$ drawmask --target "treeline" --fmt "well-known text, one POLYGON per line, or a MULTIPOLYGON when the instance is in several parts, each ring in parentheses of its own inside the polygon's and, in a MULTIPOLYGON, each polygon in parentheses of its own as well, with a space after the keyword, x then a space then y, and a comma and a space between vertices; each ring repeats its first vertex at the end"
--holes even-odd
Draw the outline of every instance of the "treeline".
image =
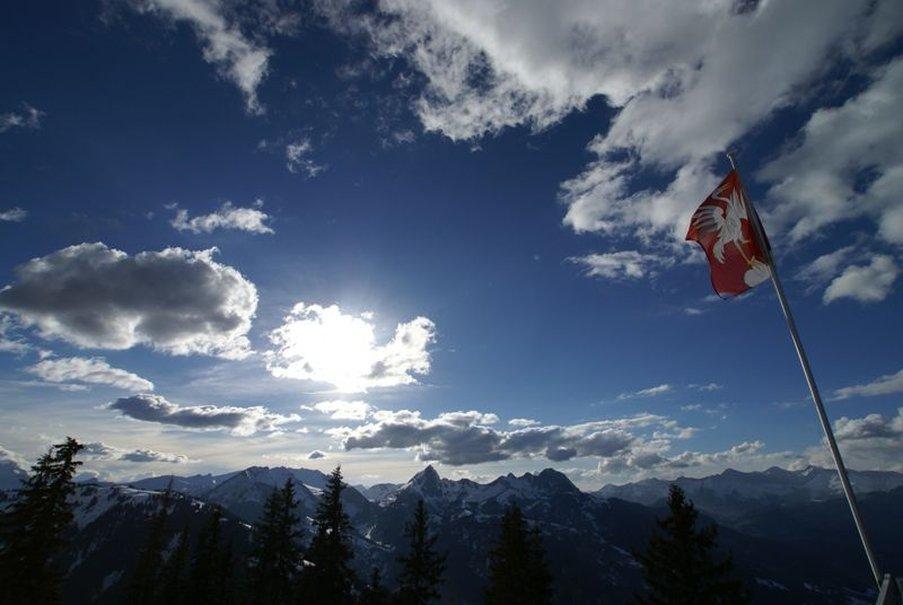
MULTIPOLYGON (((166 604, 268 605, 311 604, 346 605, 423 605, 439 602, 447 558, 437 547, 438 535, 430 531, 428 512, 421 499, 404 530, 407 545, 396 558, 399 570, 391 591, 375 566, 365 579, 358 577, 351 565, 354 555, 352 526, 340 499, 345 486, 339 466, 331 473, 318 503, 310 536, 304 535, 296 509, 297 502, 291 479, 268 496, 261 521, 252 530, 252 546, 246 554, 238 554, 223 533, 223 510, 208 505, 205 522, 193 538, 187 526, 181 528, 175 539, 170 541, 174 495, 168 488, 148 518, 134 567, 121 581, 121 601, 139 605, 166 604)), ((64 443, 55 445, 37 462, 11 505, 0 515, 0 603, 44 604, 61 602, 64 577, 60 560, 72 525, 73 476, 81 462, 75 459, 82 446, 69 437, 64 443)), ((716 560, 713 553, 717 531, 714 525, 696 529, 697 513, 678 487, 672 486, 669 499, 670 515, 659 522, 660 531, 651 540, 645 552, 633 554, 643 567, 646 590, 636 596, 637 603, 664 604, 735 604, 748 600, 743 584, 732 578, 731 558, 716 560)), ((488 579, 483 598, 488 605, 543 605, 552 603, 554 579, 548 565, 540 527, 527 521, 517 504, 510 505, 502 515, 494 544, 487 554, 488 579)))

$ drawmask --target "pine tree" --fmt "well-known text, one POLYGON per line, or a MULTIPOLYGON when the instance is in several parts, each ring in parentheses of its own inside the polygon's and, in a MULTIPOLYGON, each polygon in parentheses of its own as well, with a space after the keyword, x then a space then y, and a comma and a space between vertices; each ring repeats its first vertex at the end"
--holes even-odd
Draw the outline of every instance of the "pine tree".
POLYGON ((172 501, 171 484, 164 492, 160 499, 159 507, 151 516, 147 526, 147 536, 141 550, 129 584, 129 602, 138 605, 150 605, 158 602, 161 572, 166 535, 166 527, 169 515, 169 508, 172 501))
POLYGON ((353 555, 350 539, 350 521, 343 509, 341 498, 342 490, 346 487, 342 480, 341 468, 337 467, 330 475, 318 505, 314 521, 315 532, 306 556, 310 564, 301 575, 300 582, 301 586, 300 595, 302 602, 325 603, 332 605, 342 605, 351 601, 354 574, 349 565, 353 555))
POLYGON ((382 584, 381 575, 379 568, 373 567, 369 581, 362 591, 360 599, 360 605, 388 605, 389 601, 389 593, 382 584))
POLYGON ((74 493, 73 477, 81 462, 74 458, 84 446, 68 436, 64 443, 54 445, 32 468, 32 474, 23 484, 16 501, 4 515, 0 526, 0 602, 14 604, 22 603, 39 604, 59 602, 61 574, 56 567, 55 559, 67 543, 63 535, 74 519, 68 498, 74 493))
POLYGON ((207 523, 199 532, 196 545, 192 557, 189 584, 191 603, 211 603, 220 604, 232 602, 232 560, 231 549, 222 545, 221 534, 222 510, 216 505, 212 510, 207 523))
POLYGON ((436 552, 435 546, 438 536, 428 534, 428 518, 423 499, 418 501, 413 520, 405 526, 405 536, 409 538, 409 549, 407 554, 397 559, 403 566, 399 581, 399 601, 406 605, 425 605, 439 598, 439 588, 445 568, 445 556, 436 552))
POLYGON ((161 585, 160 589, 162 597, 160 602, 170 605, 178 605, 184 601, 187 576, 186 568, 189 556, 189 529, 185 525, 180 533, 175 548, 163 566, 160 576, 161 585))
POLYGON ((639 603, 654 605, 696 605, 741 604, 749 600, 742 582, 731 577, 733 567, 730 555, 717 562, 714 556, 718 526, 712 524, 697 531, 695 527, 698 513, 679 487, 671 484, 668 501, 670 515, 657 523, 664 535, 653 535, 645 553, 635 555, 642 565, 648 590, 646 594, 636 597, 639 603))
POLYGON ((251 572, 251 598, 254 603, 271 604, 289 603, 292 592, 294 579, 301 562, 301 554, 298 542, 301 534, 297 526, 299 519, 295 513, 296 501, 292 479, 287 479, 283 489, 274 488, 265 505, 264 515, 256 530, 251 572))
POLYGON ((490 605, 544 605, 551 602, 551 575, 547 567, 540 533, 537 528, 529 529, 520 508, 513 503, 502 516, 500 536, 490 554, 490 580, 486 595, 486 603, 490 605))

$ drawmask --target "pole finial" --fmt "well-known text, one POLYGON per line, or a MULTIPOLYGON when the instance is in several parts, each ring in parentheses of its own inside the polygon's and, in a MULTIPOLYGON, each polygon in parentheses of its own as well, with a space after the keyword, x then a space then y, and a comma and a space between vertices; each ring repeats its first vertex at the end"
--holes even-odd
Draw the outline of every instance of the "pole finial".
POLYGON ((732 170, 736 170, 736 165, 733 155, 734 157, 734 151, 729 149, 726 151, 726 155, 730 163, 731 167, 732 170))

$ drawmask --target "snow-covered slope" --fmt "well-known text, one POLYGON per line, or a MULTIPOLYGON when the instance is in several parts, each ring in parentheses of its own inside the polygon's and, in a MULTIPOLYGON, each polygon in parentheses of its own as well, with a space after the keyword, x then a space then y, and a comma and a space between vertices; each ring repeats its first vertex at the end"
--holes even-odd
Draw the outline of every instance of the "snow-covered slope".
POLYGON ((175 491, 187 494, 196 495, 206 492, 232 477, 237 472, 230 472, 218 475, 206 474, 187 476, 164 475, 130 482, 129 485, 139 489, 162 491, 169 486, 175 491))
MULTIPOLYGON (((250 467, 232 475, 226 480, 212 488, 197 495, 207 501, 220 505, 248 522, 254 522, 260 518, 267 498, 275 488, 281 488, 287 480, 291 480, 294 486, 299 512, 304 517, 313 516, 321 493, 326 484, 328 476, 317 470, 280 467, 250 467)), ((342 498, 346 511, 353 520, 361 523, 372 517, 376 505, 369 501, 355 489, 349 487, 344 490, 342 498)))
POLYGON ((404 484, 386 483, 379 483, 368 487, 363 485, 358 485, 352 486, 366 498, 372 502, 378 503, 385 503, 387 499, 404 486, 404 484))
POLYGON ((18 489, 22 480, 27 479, 27 472, 23 469, 13 460, 6 458, 0 458, 0 490, 11 490, 18 489))
MULTIPOLYGON (((61 562, 68 573, 65 591, 65 603, 126 603, 124 589, 136 564, 138 554, 147 536, 147 523, 150 516, 160 510, 163 500, 162 493, 114 484, 79 484, 73 497, 75 528, 61 562)), ((179 531, 185 527, 193 537, 208 522, 211 506, 203 500, 177 493, 171 497, 165 540, 169 544, 173 544, 179 531)), ((238 556, 244 556, 250 545, 250 527, 226 511, 221 522, 223 538, 238 556)))

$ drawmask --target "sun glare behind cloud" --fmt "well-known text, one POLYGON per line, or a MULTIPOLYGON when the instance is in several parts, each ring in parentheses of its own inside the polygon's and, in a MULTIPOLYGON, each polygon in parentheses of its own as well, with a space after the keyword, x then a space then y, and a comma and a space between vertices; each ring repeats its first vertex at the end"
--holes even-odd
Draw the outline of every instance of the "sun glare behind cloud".
POLYGON ((427 347, 435 338, 435 328, 432 321, 424 317, 418 317, 409 322, 398 324, 393 338, 385 345, 377 345, 372 313, 356 315, 343 313, 338 305, 324 306, 299 302, 285 318, 282 326, 271 332, 270 339, 276 348, 267 353, 267 367, 273 376, 327 383, 332 385, 340 392, 362 392, 374 387, 387 387, 418 382, 413 375, 429 373, 430 361, 427 347))

